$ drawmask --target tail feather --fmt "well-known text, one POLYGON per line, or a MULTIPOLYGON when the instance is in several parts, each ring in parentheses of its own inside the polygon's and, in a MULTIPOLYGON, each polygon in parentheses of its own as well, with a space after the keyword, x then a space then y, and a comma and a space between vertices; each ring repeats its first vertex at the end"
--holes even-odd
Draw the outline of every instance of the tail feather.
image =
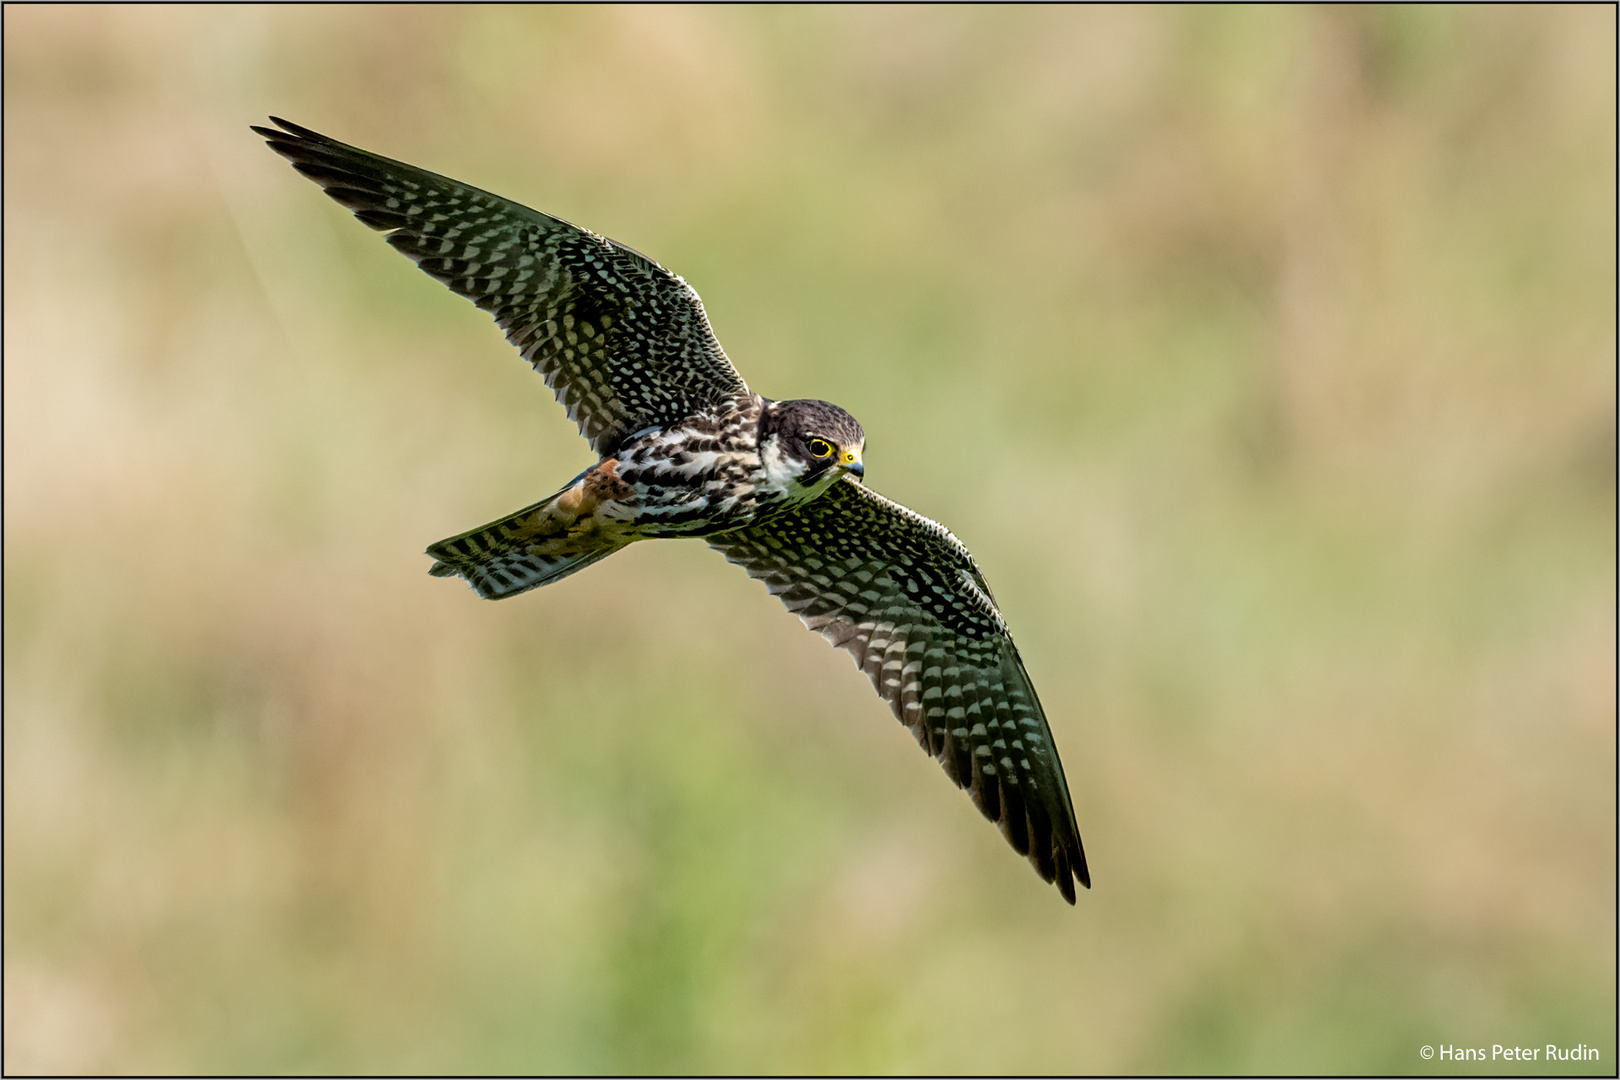
POLYGON ((555 582, 609 555, 634 539, 621 531, 606 529, 589 517, 579 516, 578 479, 560 492, 494 522, 430 545, 426 552, 436 560, 428 573, 438 577, 462 576, 485 599, 500 599, 555 582))

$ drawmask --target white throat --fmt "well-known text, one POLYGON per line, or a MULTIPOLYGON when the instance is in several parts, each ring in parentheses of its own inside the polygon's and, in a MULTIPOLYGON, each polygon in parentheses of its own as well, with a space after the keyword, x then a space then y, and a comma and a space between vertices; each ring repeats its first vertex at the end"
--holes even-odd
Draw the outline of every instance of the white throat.
POLYGON ((763 492, 790 502, 806 501, 820 495, 840 475, 837 468, 826 469, 809 485, 802 483, 806 465, 789 458, 783 453, 777 439, 772 437, 759 446, 764 481, 759 485, 763 492))

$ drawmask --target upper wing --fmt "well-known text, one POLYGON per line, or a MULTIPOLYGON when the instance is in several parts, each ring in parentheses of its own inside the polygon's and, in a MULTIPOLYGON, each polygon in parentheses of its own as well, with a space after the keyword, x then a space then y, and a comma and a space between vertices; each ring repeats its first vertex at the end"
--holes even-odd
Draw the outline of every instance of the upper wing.
POLYGON ((965 547, 943 527, 845 478, 815 500, 758 525, 709 538, 710 544, 759 579, 811 628, 848 651, 920 743, 945 769, 1047 881, 1055 881, 1071 905, 1076 898, 1071 874, 1089 888, 1089 874, 1062 768, 1044 713, 988 587, 965 547))
POLYGON ((275 117, 270 118, 285 131, 252 127, 275 150, 368 226, 390 231, 387 240, 429 274, 493 315, 510 340, 539 371, 598 454, 607 455, 626 434, 749 397, 749 391, 715 339, 697 293, 680 278, 634 250, 562 220, 442 176, 354 148, 275 117))

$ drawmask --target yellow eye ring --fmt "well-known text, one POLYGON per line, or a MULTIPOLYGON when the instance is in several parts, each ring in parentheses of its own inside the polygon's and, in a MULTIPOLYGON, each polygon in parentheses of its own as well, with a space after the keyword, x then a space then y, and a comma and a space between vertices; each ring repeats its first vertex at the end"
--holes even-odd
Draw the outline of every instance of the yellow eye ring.
POLYGON ((834 451, 834 447, 827 440, 816 438, 809 441, 808 446, 811 455, 818 459, 828 458, 834 451))

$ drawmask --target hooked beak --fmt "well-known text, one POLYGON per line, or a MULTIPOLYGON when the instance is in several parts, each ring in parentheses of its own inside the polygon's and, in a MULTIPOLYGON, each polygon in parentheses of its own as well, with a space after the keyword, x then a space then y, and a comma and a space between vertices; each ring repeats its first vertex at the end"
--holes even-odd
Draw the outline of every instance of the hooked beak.
POLYGON ((846 472, 860 479, 864 478, 864 466, 862 460, 857 456, 851 461, 847 463, 843 466, 846 472))

